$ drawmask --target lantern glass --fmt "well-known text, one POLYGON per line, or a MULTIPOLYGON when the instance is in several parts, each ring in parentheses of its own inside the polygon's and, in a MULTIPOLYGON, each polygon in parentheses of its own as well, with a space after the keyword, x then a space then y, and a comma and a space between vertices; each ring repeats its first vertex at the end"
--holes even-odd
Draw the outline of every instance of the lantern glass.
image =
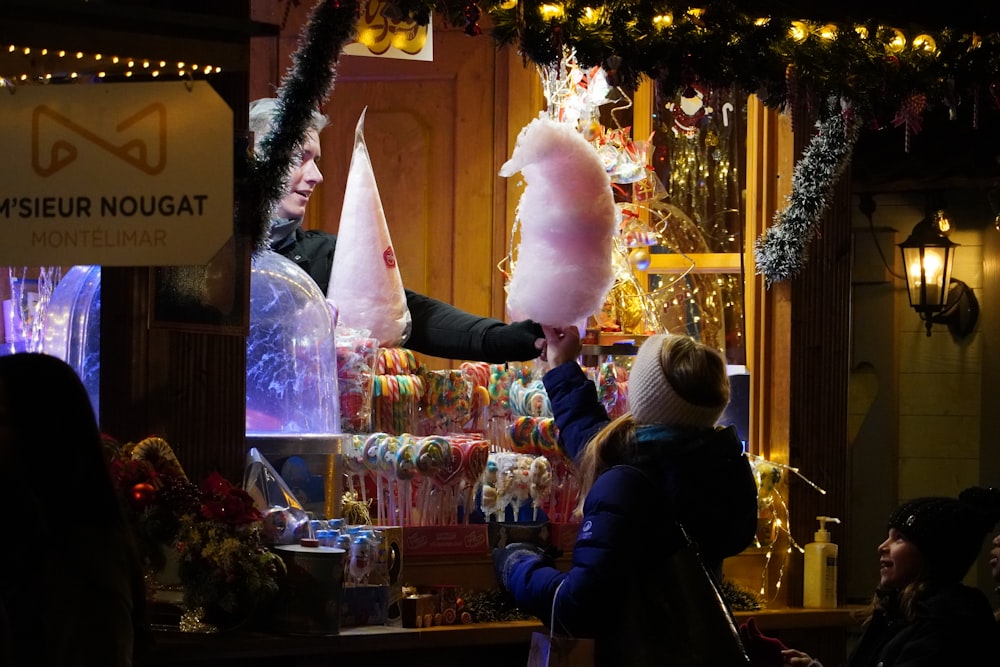
POLYGON ((899 244, 906 276, 909 301, 912 307, 923 316, 939 312, 946 306, 955 249, 958 245, 949 239, 930 216, 917 224, 908 238, 903 243, 899 244))

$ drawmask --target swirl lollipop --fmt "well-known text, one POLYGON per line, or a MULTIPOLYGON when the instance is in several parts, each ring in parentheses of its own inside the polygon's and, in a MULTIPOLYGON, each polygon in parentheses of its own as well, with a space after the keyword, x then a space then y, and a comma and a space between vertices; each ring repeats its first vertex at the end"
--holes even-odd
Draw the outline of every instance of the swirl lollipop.
POLYGON ((446 467, 450 461, 451 451, 450 442, 443 436, 432 435, 421 438, 419 442, 417 461, 417 466, 420 473, 427 478, 433 477, 439 469, 446 467))

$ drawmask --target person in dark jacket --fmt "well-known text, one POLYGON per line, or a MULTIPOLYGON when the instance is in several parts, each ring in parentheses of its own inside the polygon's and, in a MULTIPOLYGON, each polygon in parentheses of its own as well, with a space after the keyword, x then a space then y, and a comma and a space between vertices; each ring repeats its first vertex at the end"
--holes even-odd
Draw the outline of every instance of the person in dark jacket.
POLYGON ((672 552, 681 546, 665 528, 676 517, 696 543, 706 567, 719 579, 723 559, 743 551, 753 540, 757 518, 756 482, 735 430, 715 428, 729 400, 729 382, 723 357, 708 347, 685 336, 654 335, 641 344, 629 376, 628 412, 610 423, 592 382, 575 361, 582 350, 578 329, 543 327, 547 342, 542 354, 551 367, 543 378, 558 429, 560 444, 576 463, 581 481, 581 523, 568 572, 557 570, 549 556, 530 545, 517 543, 493 552, 497 576, 520 608, 541 618, 560 634, 594 638, 596 665, 670 665, 671 648, 662 642, 665 627, 682 621, 677 610, 670 610, 662 594, 663 568, 672 552))
POLYGON ((54 357, 33 352, 0 357, 0 480, 14 523, 0 556, 0 665, 18 667, 128 667, 141 661, 151 650, 152 638, 147 615, 144 580, 136 548, 104 457, 102 441, 87 391, 71 367, 54 357))
MULTIPOLYGON (((863 634, 845 664, 849 667, 941 667, 947 665, 991 664, 1000 638, 989 601, 980 590, 962 584, 962 580, 978 556, 984 539, 1000 519, 1000 490, 972 487, 961 492, 957 498, 925 497, 905 502, 893 511, 889 519, 887 539, 878 546, 879 564, 879 582, 863 634)), ((783 652, 786 666, 821 667, 820 663, 801 651, 789 649, 783 652)))
MULTIPOLYGON (((417 352, 442 358, 499 363, 536 359, 544 340, 540 325, 527 320, 508 324, 496 319, 473 315, 444 302, 406 289, 405 293, 413 327, 402 346, 417 352)), ((321 155, 319 133, 329 121, 322 113, 314 112, 300 151, 290 173, 287 192, 278 204, 272 219, 270 238, 271 249, 294 262, 310 276, 322 292, 326 294, 336 246, 337 236, 321 230, 303 230, 302 224, 309 198, 314 190, 324 180, 318 165, 321 155)), ((269 133, 277 116, 278 99, 264 98, 250 102, 249 126, 259 149, 261 140, 269 133)))

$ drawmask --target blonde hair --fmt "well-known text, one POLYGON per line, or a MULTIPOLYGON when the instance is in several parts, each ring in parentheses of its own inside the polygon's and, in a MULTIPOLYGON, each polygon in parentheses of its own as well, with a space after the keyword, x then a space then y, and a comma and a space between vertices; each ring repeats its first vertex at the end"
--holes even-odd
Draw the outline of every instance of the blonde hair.
MULTIPOLYGON (((251 102, 249 106, 249 113, 248 126, 254 137, 254 151, 259 154, 261 143, 274 126, 278 110, 278 98, 261 98, 251 102)), ((307 130, 314 130, 318 132, 325 128, 329 121, 328 117, 314 109, 310 115, 310 121, 307 130)))
MULTIPOLYGON (((687 336, 665 336, 662 341, 659 356, 664 375, 670 387, 680 398, 694 405, 725 405, 729 400, 730 386, 725 361, 716 350, 687 336)), ((598 477, 613 466, 631 462, 635 459, 637 444, 636 431, 638 424, 631 413, 626 413, 607 424, 587 443, 578 460, 578 472, 580 476, 580 498, 576 511, 580 515, 586 496, 598 477)))

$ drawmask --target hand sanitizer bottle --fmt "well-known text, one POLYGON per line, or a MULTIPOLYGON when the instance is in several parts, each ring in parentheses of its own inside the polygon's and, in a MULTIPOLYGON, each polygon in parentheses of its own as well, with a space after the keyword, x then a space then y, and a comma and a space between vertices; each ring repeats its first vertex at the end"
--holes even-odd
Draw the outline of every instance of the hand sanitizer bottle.
POLYGON ((804 557, 803 608, 837 608, 837 572, 838 546, 830 541, 830 534, 826 527, 826 522, 840 523, 840 519, 824 516, 818 516, 819 530, 814 533, 814 541, 804 546, 804 557))

